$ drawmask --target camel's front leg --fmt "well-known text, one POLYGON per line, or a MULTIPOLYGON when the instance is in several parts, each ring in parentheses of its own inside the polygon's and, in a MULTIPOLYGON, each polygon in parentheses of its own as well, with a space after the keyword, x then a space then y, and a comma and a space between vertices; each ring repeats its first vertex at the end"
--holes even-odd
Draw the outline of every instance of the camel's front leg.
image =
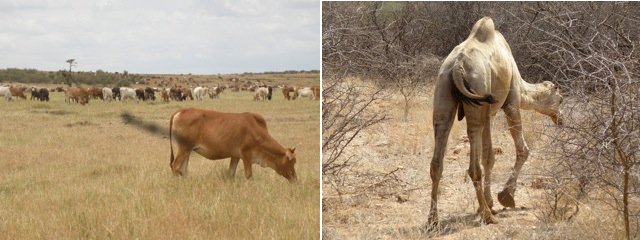
POLYGON ((507 119, 509 125, 509 129, 515 144, 516 150, 516 162, 511 175, 505 185, 503 190, 498 195, 498 199, 501 204, 506 207, 515 207, 515 203, 514 196, 518 177, 523 165, 527 159, 529 154, 529 148, 528 148, 523 135, 521 117, 519 109, 513 106, 508 106, 504 108, 507 119))

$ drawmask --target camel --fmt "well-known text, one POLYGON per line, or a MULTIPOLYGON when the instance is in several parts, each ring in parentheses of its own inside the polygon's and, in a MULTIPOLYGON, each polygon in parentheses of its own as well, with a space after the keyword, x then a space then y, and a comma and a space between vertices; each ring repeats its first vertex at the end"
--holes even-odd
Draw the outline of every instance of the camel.
POLYGON ((470 161, 468 174, 472 180, 479 204, 478 213, 483 223, 497 223, 491 195, 491 173, 495 161, 491 139, 491 120, 500 108, 506 113, 510 132, 515 144, 516 152, 516 161, 510 177, 497 198, 504 207, 515 207, 514 194, 519 173, 529 154, 529 150, 523 136, 522 123, 520 109, 531 109, 550 117, 555 124, 562 124, 561 115, 559 108, 562 98, 560 92, 554 84, 548 81, 536 84, 527 83, 522 79, 508 44, 500 32, 495 30, 493 20, 487 16, 475 23, 468 38, 452 50, 440 68, 434 94, 433 120, 435 140, 434 154, 431 162, 430 173, 432 183, 431 204, 427 228, 438 226, 438 215, 437 211, 438 189, 443 169, 443 159, 449 134, 457 112, 459 121, 467 117, 467 133, 470 144, 470 161), (484 172, 484 182, 482 182, 483 173, 479 161, 481 155, 484 172))

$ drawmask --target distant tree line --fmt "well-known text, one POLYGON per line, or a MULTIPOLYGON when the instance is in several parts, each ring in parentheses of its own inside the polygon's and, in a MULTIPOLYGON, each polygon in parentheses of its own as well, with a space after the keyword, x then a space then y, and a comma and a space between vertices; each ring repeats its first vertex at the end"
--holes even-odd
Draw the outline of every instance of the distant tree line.
MULTIPOLYGON (((64 70, 54 71, 41 71, 34 69, 26 69, 9 68, 5 69, 0 69, 0 82, 6 83, 10 82, 14 82, 30 84, 66 84, 66 78, 69 74, 69 71, 64 70)), ((130 74, 126 71, 121 72, 107 72, 102 70, 98 70, 94 72, 72 72, 70 75, 71 83, 74 85, 93 85, 116 86, 129 86, 134 83, 142 80, 143 76, 136 74, 130 74)))

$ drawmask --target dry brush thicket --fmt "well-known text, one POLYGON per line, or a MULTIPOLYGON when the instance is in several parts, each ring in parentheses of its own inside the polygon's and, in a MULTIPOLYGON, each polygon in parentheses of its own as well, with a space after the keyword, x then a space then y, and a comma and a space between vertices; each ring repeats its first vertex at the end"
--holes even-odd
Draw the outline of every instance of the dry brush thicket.
MULTIPOLYGON (((616 236, 635 238, 639 236, 640 186, 639 163, 640 137, 640 57, 638 46, 640 39, 640 4, 633 2, 593 2, 557 3, 539 2, 517 3, 487 3, 473 2, 451 3, 409 3, 387 2, 365 3, 360 2, 342 3, 323 3, 323 73, 325 85, 336 86, 351 78, 358 78, 388 92, 392 90, 409 100, 436 76, 440 60, 456 45, 465 39, 474 22, 484 16, 492 17, 510 45, 524 79, 529 82, 552 81, 560 85, 566 100, 563 105, 564 127, 545 128, 542 133, 550 140, 540 151, 550 164, 543 170, 544 178, 550 180, 541 185, 547 194, 540 199, 538 216, 543 222, 570 221, 583 212, 584 204, 597 204, 611 207, 608 216, 600 216, 621 227, 606 229, 616 231, 616 236)), ((340 108, 331 99, 337 99, 336 88, 325 88, 324 122, 353 120, 372 112, 377 116, 387 113, 369 105, 358 103, 359 108, 347 119, 336 113, 336 109, 348 109, 349 103, 342 101, 340 108)), ((323 142, 323 167, 333 162, 346 162, 358 160, 344 151, 348 141, 339 146, 341 155, 326 154, 336 150, 331 137, 342 134, 356 135, 372 124, 364 124, 352 129, 324 129, 323 142)), ((353 92, 363 99, 389 97, 377 95, 380 91, 353 92)), ((324 176, 326 182, 340 177, 339 173, 324 176)), ((405 107, 405 118, 410 114, 409 107, 405 107)))

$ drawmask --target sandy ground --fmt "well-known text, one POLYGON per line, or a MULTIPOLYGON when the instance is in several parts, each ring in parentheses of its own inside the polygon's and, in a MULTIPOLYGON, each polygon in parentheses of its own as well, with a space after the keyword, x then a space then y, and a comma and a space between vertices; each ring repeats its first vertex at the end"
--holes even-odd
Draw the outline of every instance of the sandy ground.
POLYGON ((497 194, 502 188, 508 177, 515 162, 515 149, 502 111, 492 121, 492 137, 496 160, 492 185, 492 193, 499 223, 489 225, 481 224, 475 213, 478 205, 472 185, 466 173, 469 162, 469 146, 467 138, 465 121, 456 122, 450 135, 444 162, 444 171, 440 186, 439 203, 440 230, 428 232, 424 231, 430 204, 431 180, 429 174, 429 167, 433 152, 433 135, 431 119, 431 90, 416 100, 409 121, 401 121, 402 104, 401 99, 393 99, 391 103, 380 107, 389 111, 392 116, 391 120, 366 130, 350 146, 355 164, 338 178, 325 177, 323 188, 323 239, 422 239, 426 238, 447 239, 522 239, 535 238, 540 226, 536 216, 535 201, 544 192, 531 183, 540 180, 539 171, 547 165, 540 150, 544 146, 545 136, 542 131, 550 129, 551 121, 535 112, 523 111, 525 137, 531 150, 529 160, 524 166, 520 176, 516 193, 516 208, 504 210, 497 200, 497 194))

